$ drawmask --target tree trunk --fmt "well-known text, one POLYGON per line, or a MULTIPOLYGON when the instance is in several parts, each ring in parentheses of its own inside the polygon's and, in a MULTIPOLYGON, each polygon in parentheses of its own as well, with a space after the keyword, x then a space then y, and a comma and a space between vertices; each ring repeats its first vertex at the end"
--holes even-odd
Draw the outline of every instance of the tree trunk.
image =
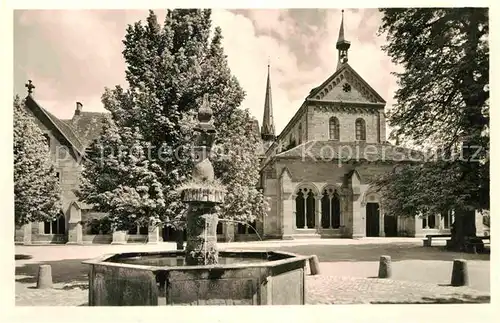
POLYGON ((451 235, 452 233, 450 249, 455 251, 459 251, 461 252, 466 251, 465 243, 468 239, 476 237, 475 215, 475 211, 455 211, 455 220, 452 226, 451 235))
POLYGON ((187 265, 211 265, 218 263, 217 236, 216 232, 218 220, 217 214, 213 206, 196 206, 190 205, 187 214, 187 227, 186 225, 187 237, 186 254, 185 259, 187 265))

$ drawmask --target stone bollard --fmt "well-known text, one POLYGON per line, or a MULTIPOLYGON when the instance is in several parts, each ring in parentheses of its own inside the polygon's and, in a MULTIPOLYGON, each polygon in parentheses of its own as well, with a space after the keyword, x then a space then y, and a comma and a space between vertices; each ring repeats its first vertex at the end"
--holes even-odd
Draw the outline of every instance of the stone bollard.
POLYGON ((40 265, 39 268, 38 272, 37 285, 37 289, 41 289, 52 288, 52 279, 51 266, 49 265, 40 265))
POLYGON ((316 255, 312 255, 309 259, 310 274, 313 275, 318 275, 320 272, 319 264, 319 260, 317 256, 316 255))
POLYGON ((451 285, 456 287, 463 286, 468 286, 469 282, 468 271, 467 263, 466 260, 462 259, 455 259, 453 262, 452 274, 451 281, 451 285))
POLYGON ((390 278, 392 275, 391 261, 391 257, 386 255, 383 255, 380 257, 379 266, 378 278, 390 278))

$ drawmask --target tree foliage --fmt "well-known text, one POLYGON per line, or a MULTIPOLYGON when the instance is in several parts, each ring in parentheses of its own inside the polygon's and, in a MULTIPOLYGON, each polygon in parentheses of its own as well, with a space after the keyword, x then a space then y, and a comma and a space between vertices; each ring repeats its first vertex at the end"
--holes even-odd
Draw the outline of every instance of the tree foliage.
POLYGON ((396 73, 399 87, 395 95, 396 102, 388 116, 390 126, 395 128, 394 135, 404 141, 434 148, 433 158, 422 164, 400 166, 378 179, 377 183, 383 193, 388 212, 397 215, 432 215, 451 209, 462 212, 489 208, 489 81, 488 8, 416 8, 394 9, 381 9, 383 16, 380 33, 387 36, 387 44, 384 49, 396 64, 403 68, 403 72, 396 73))
POLYGON ((185 205, 181 203, 178 188, 190 179, 192 166, 190 155, 192 144, 194 117, 205 93, 209 95, 210 106, 214 112, 214 124, 217 130, 216 145, 222 147, 224 161, 216 162, 215 170, 222 180, 235 194, 229 196, 221 214, 225 218, 251 215, 262 215, 265 205, 260 192, 254 190, 258 180, 258 161, 252 153, 258 148, 259 140, 246 131, 249 118, 248 112, 238 108, 244 98, 244 92, 235 77, 231 75, 221 42, 222 36, 220 28, 215 28, 214 34, 210 38, 211 10, 178 9, 167 11, 164 24, 160 26, 155 15, 151 10, 145 22, 140 21, 128 26, 123 43, 125 47, 123 53, 127 67, 126 71, 127 89, 118 86, 113 89, 106 89, 102 99, 105 107, 112 115, 102 136, 92 145, 83 175, 85 183, 81 188, 81 199, 93 204, 101 211, 109 213, 116 225, 126 227, 126 223, 132 221, 145 224, 166 223, 172 225, 181 223, 185 205), (246 176, 237 176, 242 171, 246 176))
POLYGON ((483 132, 488 132, 489 120, 489 79, 488 10, 484 8, 407 8, 403 9, 382 9, 383 17, 380 33, 386 34, 388 43, 384 48, 393 61, 405 70, 401 73, 396 73, 399 87, 395 95, 396 103, 389 115, 389 123, 397 129, 396 134, 403 139, 413 140, 418 144, 423 144, 427 140, 448 147, 461 144, 464 136, 474 135, 478 141, 483 132))
POLYGON ((16 225, 22 225, 34 221, 50 221, 55 219, 61 210, 61 200, 60 202, 61 190, 59 184, 46 141, 41 130, 29 114, 23 102, 17 96, 14 101, 14 133, 13 138, 14 160, 14 183, 15 221, 16 225))

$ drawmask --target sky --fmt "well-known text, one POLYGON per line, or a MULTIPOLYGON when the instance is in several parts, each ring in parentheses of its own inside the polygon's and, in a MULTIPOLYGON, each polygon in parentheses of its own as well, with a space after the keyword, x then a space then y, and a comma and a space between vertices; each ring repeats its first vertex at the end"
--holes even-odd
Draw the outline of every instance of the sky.
MULTIPOLYGON (((84 111, 105 111, 100 100, 105 87, 113 87, 118 84, 125 85, 125 63, 122 55, 124 34, 127 25, 146 18, 148 14, 147 10, 15 10, 14 15, 14 91, 21 96, 26 96, 25 82, 30 78, 35 86, 34 97, 45 108, 61 119, 71 119, 77 101, 82 103, 84 111)), ((341 9, 246 9, 230 10, 214 9, 212 13, 213 27, 220 26, 224 37, 223 44, 231 72, 236 76, 246 93, 242 108, 248 108, 262 125, 268 61, 271 66, 271 79, 274 119, 278 135, 301 105, 308 93, 334 73, 337 65, 337 51, 335 47, 339 31, 341 16, 341 9)), ((344 13, 345 38, 352 43, 349 52, 349 63, 387 102, 386 109, 390 109, 397 86, 395 77, 389 74, 397 69, 380 47, 385 44, 385 36, 376 36, 382 17, 377 9, 346 9, 344 13)), ((154 10, 161 23, 165 15, 165 10, 154 10)))

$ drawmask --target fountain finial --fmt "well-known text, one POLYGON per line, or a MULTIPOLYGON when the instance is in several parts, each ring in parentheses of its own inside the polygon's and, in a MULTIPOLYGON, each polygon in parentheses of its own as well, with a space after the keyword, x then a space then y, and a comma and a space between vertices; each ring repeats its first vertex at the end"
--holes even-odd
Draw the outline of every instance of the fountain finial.
MULTIPOLYGON (((204 94, 203 97, 202 103, 198 110, 198 124, 194 128, 194 130, 200 132, 199 138, 208 139, 213 139, 214 135, 216 131, 213 125, 212 118, 213 112, 209 104, 208 94, 204 94)), ((204 144, 203 146, 208 146, 204 144)))
POLYGON ((208 99, 208 95, 206 92, 203 97, 202 105, 200 107, 198 111, 198 121, 201 123, 209 123, 211 120, 213 113, 212 109, 210 108, 208 99))

